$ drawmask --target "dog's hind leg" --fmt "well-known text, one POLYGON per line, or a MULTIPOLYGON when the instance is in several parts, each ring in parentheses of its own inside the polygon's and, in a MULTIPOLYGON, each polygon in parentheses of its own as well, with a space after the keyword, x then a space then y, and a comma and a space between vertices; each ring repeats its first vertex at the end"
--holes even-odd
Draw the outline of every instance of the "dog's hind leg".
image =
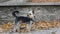
POLYGON ((18 20, 15 20, 14 25, 9 34, 12 34, 17 28, 18 20))
POLYGON ((21 21, 15 20, 14 27, 13 26, 13 31, 15 31, 18 27, 19 29, 19 23, 20 25, 21 21))

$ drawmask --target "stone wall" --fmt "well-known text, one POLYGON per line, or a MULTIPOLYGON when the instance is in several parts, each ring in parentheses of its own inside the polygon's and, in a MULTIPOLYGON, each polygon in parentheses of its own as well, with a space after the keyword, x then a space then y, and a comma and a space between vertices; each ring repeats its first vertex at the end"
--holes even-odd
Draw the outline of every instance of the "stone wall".
POLYGON ((0 0, 0 3, 10 1, 8 0, 0 0))
MULTIPOLYGON (((36 20, 46 20, 51 21, 56 19, 60 20, 60 7, 58 6, 39 6, 37 7, 38 6, 34 7, 34 8, 36 20)), ((14 21, 15 18, 12 16, 12 12, 16 10, 20 11, 19 15, 22 16, 20 15, 25 16, 26 16, 28 11, 32 9, 33 7, 0 7, 0 20, 3 20, 14 21)))

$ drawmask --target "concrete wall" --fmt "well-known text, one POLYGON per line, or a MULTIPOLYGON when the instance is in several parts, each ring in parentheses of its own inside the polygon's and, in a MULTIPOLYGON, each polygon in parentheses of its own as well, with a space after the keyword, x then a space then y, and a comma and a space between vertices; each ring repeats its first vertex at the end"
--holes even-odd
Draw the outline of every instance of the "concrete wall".
POLYGON ((60 0, 29 0, 32 2, 60 2, 60 0))

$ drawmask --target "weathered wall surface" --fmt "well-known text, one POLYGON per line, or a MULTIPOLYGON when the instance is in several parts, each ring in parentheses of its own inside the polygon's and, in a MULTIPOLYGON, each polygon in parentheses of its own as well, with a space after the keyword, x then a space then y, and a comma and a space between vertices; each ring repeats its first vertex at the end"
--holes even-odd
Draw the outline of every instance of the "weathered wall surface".
POLYGON ((3 2, 9 1, 10 0, 0 0, 1 4, 3 2))
POLYGON ((60 2, 60 0, 29 0, 32 2, 60 2))
MULTIPOLYGON (((36 17, 35 15, 36 19, 37 20, 47 20, 51 21, 56 19, 60 19, 60 7, 58 6, 38 6, 40 7, 35 7, 34 8, 35 13, 36 17)), ((7 20, 11 21, 15 19, 14 18, 12 15, 12 12, 16 10, 20 11, 20 15, 23 15, 21 16, 26 15, 27 15, 27 12, 33 8, 33 7, 0 7, 0 20, 7 20)))

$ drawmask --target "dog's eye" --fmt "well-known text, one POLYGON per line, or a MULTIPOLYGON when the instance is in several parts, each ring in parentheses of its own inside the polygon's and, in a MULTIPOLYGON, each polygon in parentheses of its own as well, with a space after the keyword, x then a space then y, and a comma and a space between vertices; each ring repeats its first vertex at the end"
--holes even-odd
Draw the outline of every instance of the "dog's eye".
POLYGON ((31 14, 30 13, 30 15, 31 15, 31 14))
POLYGON ((27 14, 30 15, 32 14, 27 14))
POLYGON ((29 15, 31 15, 30 13, 29 15))

